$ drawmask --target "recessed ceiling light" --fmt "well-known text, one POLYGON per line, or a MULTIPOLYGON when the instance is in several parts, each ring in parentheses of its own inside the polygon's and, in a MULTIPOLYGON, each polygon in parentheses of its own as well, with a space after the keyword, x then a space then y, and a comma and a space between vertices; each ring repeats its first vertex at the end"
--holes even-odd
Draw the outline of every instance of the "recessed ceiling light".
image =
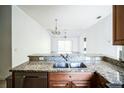
POLYGON ((99 16, 95 19, 99 19, 103 16, 99 16))

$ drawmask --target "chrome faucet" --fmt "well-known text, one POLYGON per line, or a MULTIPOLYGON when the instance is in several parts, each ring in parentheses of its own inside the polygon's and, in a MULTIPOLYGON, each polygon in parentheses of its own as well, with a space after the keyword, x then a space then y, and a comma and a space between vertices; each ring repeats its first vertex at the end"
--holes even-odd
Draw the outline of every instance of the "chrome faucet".
POLYGON ((63 57, 61 58, 64 58, 65 61, 68 61, 69 59, 69 54, 66 54, 66 56, 62 55, 64 54, 59 54, 63 57))

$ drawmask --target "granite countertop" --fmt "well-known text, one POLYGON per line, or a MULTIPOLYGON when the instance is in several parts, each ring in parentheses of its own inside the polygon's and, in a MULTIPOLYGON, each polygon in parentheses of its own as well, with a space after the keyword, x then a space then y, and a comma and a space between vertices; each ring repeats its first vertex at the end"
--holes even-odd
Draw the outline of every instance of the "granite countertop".
POLYGON ((53 63, 55 62, 44 61, 40 61, 34 62, 34 61, 32 62, 26 62, 10 70, 10 71, 21 72, 40 72, 44 71, 51 72, 97 72, 101 74, 99 75, 102 75, 106 80, 107 78, 108 82, 116 84, 120 84, 124 83, 124 69, 117 66, 116 66, 104 61, 99 61, 93 62, 87 61, 83 63, 88 67, 86 68, 53 68, 53 63))

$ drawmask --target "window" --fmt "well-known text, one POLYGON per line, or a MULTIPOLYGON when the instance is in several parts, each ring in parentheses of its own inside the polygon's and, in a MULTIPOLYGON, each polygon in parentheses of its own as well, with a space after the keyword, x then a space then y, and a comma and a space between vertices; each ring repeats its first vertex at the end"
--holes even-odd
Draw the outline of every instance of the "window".
POLYGON ((60 40, 62 41, 58 41, 58 53, 71 53, 72 51, 72 41, 68 40, 62 40, 64 41, 60 40))

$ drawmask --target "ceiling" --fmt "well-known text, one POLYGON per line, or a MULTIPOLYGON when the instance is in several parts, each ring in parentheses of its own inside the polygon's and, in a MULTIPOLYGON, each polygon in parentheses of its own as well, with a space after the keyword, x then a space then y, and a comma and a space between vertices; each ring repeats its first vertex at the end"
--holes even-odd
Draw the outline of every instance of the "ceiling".
POLYGON ((55 20, 57 17, 58 21, 58 27, 61 32, 62 32, 66 31, 69 36, 77 36, 81 33, 86 29, 97 23, 97 22, 110 14, 111 14, 112 10, 111 6, 97 6, 75 5, 20 5, 22 6, 17 6, 20 8, 30 16, 34 19, 46 29, 49 31, 52 30, 54 30, 55 26, 55 20), (98 16, 103 16, 99 19, 97 19, 98 16))

